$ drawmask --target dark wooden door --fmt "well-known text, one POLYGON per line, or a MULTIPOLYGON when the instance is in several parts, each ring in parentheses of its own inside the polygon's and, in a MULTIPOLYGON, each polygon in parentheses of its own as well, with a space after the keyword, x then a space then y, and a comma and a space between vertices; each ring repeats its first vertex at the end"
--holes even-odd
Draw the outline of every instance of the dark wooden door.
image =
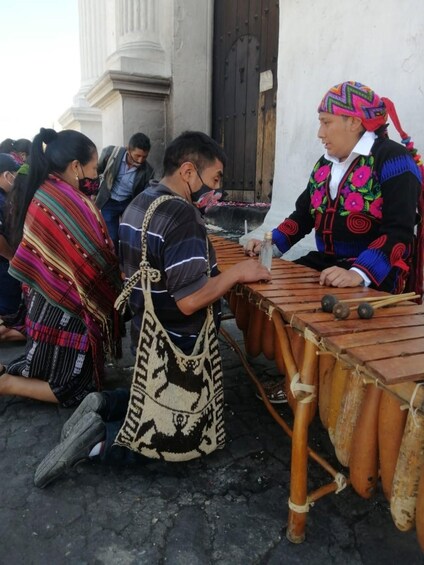
POLYGON ((270 202, 274 169, 277 77, 278 25, 279 11, 278 2, 269 0, 215 0, 214 29, 213 119, 212 135, 224 148, 229 158, 224 177, 224 187, 229 199, 244 202, 270 202))

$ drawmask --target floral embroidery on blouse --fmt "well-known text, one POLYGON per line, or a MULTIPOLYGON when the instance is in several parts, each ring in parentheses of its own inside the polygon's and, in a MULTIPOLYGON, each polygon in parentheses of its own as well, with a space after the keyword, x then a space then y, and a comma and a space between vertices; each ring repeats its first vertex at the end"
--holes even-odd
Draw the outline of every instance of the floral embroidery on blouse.
MULTIPOLYGON (((353 213, 366 213, 379 220, 382 218, 382 209, 383 201, 380 185, 373 172, 374 166, 374 155, 361 156, 353 162, 350 169, 344 179, 344 184, 339 190, 337 199, 337 212, 342 216, 347 216, 353 213)), ((324 214, 329 202, 329 182, 331 174, 331 166, 327 164, 325 159, 321 159, 316 164, 312 172, 309 183, 311 198, 311 206, 310 211, 313 216, 317 214, 324 214)))

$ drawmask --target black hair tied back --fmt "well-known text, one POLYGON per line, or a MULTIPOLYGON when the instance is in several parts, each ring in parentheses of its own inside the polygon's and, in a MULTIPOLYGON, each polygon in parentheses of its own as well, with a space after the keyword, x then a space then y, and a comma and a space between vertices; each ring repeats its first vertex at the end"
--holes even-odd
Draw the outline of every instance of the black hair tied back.
POLYGON ((48 128, 50 129, 42 128, 40 130, 40 136, 43 143, 47 144, 56 139, 58 135, 56 131, 54 129, 48 128))

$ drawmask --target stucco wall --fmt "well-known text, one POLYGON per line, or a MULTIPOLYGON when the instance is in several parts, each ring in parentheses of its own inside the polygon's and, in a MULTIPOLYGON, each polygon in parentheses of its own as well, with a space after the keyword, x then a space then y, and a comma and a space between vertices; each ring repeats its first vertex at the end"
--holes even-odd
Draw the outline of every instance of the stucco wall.
MULTIPOLYGON (((274 227, 292 211, 297 196, 305 187, 311 168, 323 151, 317 136, 318 120, 317 107, 322 97, 330 86, 348 80, 355 80, 371 86, 378 94, 393 99, 403 128, 412 136, 419 151, 424 153, 424 65, 422 57, 424 50, 424 6, 422 0, 358 0, 354 2, 347 0, 281 0, 278 73, 276 160, 272 205, 263 225, 254 235, 260 235, 267 229, 274 227)), ((400 140, 396 130, 390 125, 389 134, 394 140, 400 140)), ((291 256, 298 256, 305 249, 295 249, 291 256)), ((306 246, 314 245, 310 238, 306 246)))
POLYGON ((187 129, 203 131, 209 133, 211 125, 212 42, 213 36, 213 0, 175 0, 173 4, 174 13, 173 24, 172 78, 172 88, 169 103, 169 124, 168 141, 187 129))

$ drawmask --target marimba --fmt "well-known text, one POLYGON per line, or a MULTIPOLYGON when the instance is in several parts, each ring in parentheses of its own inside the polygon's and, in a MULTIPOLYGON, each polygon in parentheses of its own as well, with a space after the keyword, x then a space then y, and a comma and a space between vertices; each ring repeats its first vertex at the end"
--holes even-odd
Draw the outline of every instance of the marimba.
MULTIPOLYGON (((365 498, 371 498, 380 476, 384 494, 390 502, 393 520, 400 530, 409 530, 416 525, 419 542, 424 552, 424 381, 424 335, 424 306, 408 301, 392 307, 379 308, 371 319, 361 319, 354 313, 346 320, 335 319, 333 315, 322 311, 321 298, 330 292, 340 300, 357 300, 379 298, 391 295, 366 288, 345 289, 322 287, 318 284, 319 272, 279 259, 273 259, 271 282, 237 285, 227 297, 239 328, 243 331, 246 351, 253 356, 263 353, 270 359, 274 358, 279 369, 284 375, 289 403, 294 413, 294 423, 292 431, 268 401, 258 380, 251 374, 270 413, 292 438, 291 476, 287 536, 290 541, 298 543, 304 540, 307 513, 314 502, 326 494, 340 491, 350 483, 359 495, 365 498), (349 476, 335 469, 308 446, 308 427, 317 410, 333 444, 338 461, 349 470, 349 476), (311 493, 307 493, 307 464, 308 454, 332 475, 332 482, 311 493)), ((246 258, 239 244, 211 235, 220 271, 246 258)), ((224 337, 231 340, 224 330, 224 337)), ((242 360, 249 371, 248 363, 242 360)))

